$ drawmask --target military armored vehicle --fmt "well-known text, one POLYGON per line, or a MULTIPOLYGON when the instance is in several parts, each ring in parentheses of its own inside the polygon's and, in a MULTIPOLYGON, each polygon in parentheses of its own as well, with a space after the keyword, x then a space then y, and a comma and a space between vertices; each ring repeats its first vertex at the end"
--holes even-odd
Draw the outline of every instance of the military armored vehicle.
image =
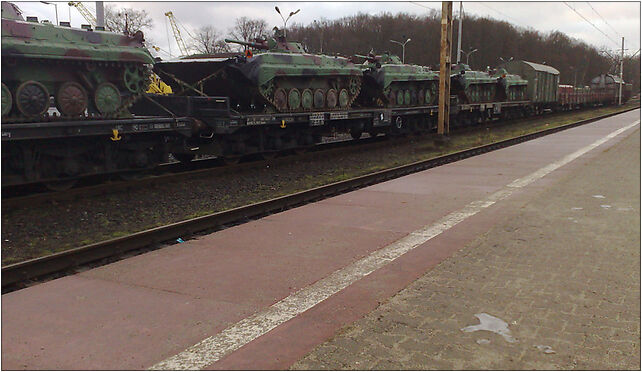
POLYGON ((307 53, 301 43, 287 41, 282 31, 275 27, 274 37, 267 39, 256 39, 254 43, 228 39, 225 42, 243 45, 246 49, 245 54, 189 57, 170 61, 162 61, 156 64, 154 69, 172 88, 175 93, 198 94, 206 96, 226 96, 230 98, 231 106, 238 111, 281 112, 294 112, 318 110, 337 110, 349 108, 359 94, 361 88, 362 70, 345 57, 313 54, 307 53))
POLYGON ((358 101, 365 107, 380 106, 395 107, 436 104, 439 81, 439 74, 424 66, 403 64, 398 56, 385 52, 381 55, 375 55, 371 53, 366 56, 356 55, 356 57, 367 59, 362 66, 364 76, 362 91, 358 101))
POLYGON ((68 22, 61 22, 60 26, 47 22, 39 23, 36 17, 28 17, 24 20, 18 8, 12 3, 2 2, 2 46, 2 117, 4 122, 80 117, 87 115, 94 117, 119 117, 128 115, 127 107, 148 88, 149 80, 149 66, 155 61, 143 44, 143 34, 139 31, 132 35, 124 35, 92 29, 86 24, 83 29, 71 28, 68 22), (51 96, 60 115, 53 116, 48 114, 51 96))
POLYGON ((451 78, 451 93, 457 95, 460 103, 475 103, 492 102, 495 98, 497 88, 498 78, 491 76, 488 72, 476 71, 471 70, 468 65, 460 63, 452 67, 451 78))
POLYGON ((499 101, 520 101, 527 100, 527 93, 528 81, 515 74, 510 74, 502 67, 491 72, 491 76, 497 79, 497 83, 498 85, 495 98, 499 101))

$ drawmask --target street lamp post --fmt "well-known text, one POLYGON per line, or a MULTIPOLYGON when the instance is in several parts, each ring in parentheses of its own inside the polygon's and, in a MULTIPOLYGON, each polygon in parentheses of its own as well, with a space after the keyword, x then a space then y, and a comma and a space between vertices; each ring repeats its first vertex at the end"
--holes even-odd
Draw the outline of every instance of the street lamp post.
POLYGON ((56 25, 59 25, 58 13, 57 8, 57 4, 50 2, 42 1, 40 2, 49 5, 53 5, 55 8, 56 21, 56 25))
POLYGON ((278 7, 279 6, 275 6, 275 9, 277 12, 281 17, 284 22, 284 36, 287 36, 287 22, 293 15, 297 14, 300 10, 301 9, 298 9, 294 12, 290 12, 290 13, 286 20, 281 13, 278 7))
POLYGON ((466 64, 469 65, 469 56, 475 52, 479 50, 478 49, 474 49, 469 52, 468 53, 464 52, 466 55, 466 64))
POLYGON ((394 40, 390 40, 390 42, 392 42, 398 44, 402 46, 402 63, 406 64, 405 63, 405 45, 412 40, 410 39, 412 38, 408 38, 405 42, 402 43, 394 40))
POLYGON ((317 21, 317 20, 312 21, 314 22, 320 32, 320 52, 322 55, 323 51, 323 30, 320 25, 317 21))

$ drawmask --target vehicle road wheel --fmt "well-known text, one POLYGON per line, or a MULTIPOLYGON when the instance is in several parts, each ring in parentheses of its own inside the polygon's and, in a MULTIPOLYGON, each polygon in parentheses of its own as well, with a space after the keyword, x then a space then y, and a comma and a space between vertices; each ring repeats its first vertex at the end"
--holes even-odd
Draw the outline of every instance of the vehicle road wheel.
POLYGON ((294 110, 298 109, 301 105, 301 95, 298 89, 294 88, 289 91, 288 98, 288 105, 290 109, 294 110))
POLYGON ((79 84, 75 82, 66 82, 61 85, 56 94, 56 108, 63 114, 69 116, 78 116, 84 113, 88 103, 88 97, 84 88, 79 84))
POLYGON ((318 109, 326 107, 325 106, 325 94, 323 90, 321 89, 316 89, 314 93, 314 107, 318 109))
POLYGON ((326 104, 328 108, 332 109, 336 107, 338 99, 336 90, 335 89, 331 89, 327 91, 326 100, 326 104))
POLYGON ((2 108, 1 115, 4 116, 8 115, 11 110, 12 106, 13 100, 11 93, 8 87, 3 83, 2 84, 1 98, 2 102, 1 105, 2 108))
POLYGON ((28 117, 37 117, 43 115, 49 109, 50 97, 48 90, 43 84, 36 81, 30 80, 21 84, 16 91, 15 99, 18 110, 24 115, 28 117))
POLYGON ((120 93, 118 89, 114 84, 108 82, 104 82, 99 84, 94 93, 94 103, 97 109, 101 114, 106 115, 113 114, 117 112, 120 107, 121 103, 121 98, 120 93))
POLYGON ((347 90, 346 89, 342 89, 339 94, 339 106, 342 108, 347 108, 349 103, 349 95, 347 90))
POLYGON ((287 108, 287 101, 288 103, 287 95, 284 89, 283 88, 279 88, 275 91, 274 95, 274 99, 275 105, 279 111, 285 111, 287 108))
POLYGON ((312 109, 314 103, 314 99, 312 91, 309 89, 304 89, 301 95, 301 103, 304 109, 308 109, 306 110, 312 109))

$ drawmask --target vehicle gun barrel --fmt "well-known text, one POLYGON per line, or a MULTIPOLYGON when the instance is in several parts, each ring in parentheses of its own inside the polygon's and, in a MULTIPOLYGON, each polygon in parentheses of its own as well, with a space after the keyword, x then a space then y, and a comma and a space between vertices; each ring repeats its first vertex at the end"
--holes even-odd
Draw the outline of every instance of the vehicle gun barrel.
POLYGON ((232 39, 225 38, 225 42, 228 43, 234 43, 242 45, 251 47, 252 48, 266 50, 270 48, 265 44, 259 43, 248 42, 232 39))

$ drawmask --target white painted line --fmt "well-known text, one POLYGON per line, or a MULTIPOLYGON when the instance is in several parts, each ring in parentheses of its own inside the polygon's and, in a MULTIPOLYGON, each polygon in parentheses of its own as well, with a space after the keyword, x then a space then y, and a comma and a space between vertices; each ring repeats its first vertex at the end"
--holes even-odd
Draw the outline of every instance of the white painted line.
POLYGON ((149 369, 156 370, 192 370, 205 368, 223 357, 318 304, 353 283, 385 265, 495 203, 508 197, 517 189, 525 186, 539 179, 641 122, 636 121, 563 158, 511 183, 483 200, 472 202, 460 210, 451 213, 434 223, 419 229, 362 259, 334 272, 327 277, 285 298, 266 309, 238 322, 219 333, 203 340, 180 353, 154 365, 149 369))

